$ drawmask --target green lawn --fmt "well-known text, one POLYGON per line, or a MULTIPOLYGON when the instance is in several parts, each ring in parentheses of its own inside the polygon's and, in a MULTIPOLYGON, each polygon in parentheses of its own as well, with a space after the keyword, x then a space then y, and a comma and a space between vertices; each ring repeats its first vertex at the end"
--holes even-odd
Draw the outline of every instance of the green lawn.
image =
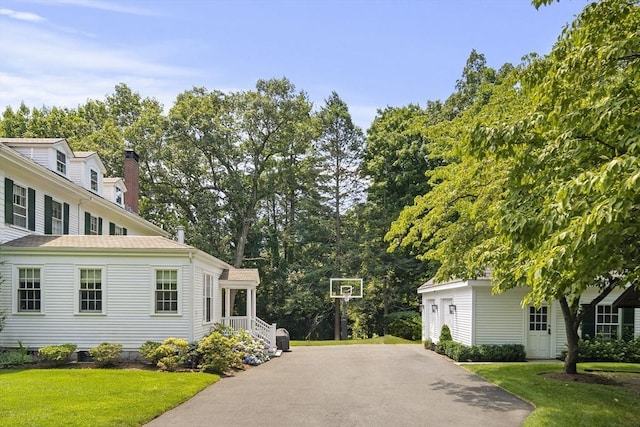
POLYGON ((138 426, 185 401, 209 385, 219 381, 219 376, 201 373, 170 373, 140 370, 98 369, 28 369, 24 370, 0 370, 0 426, 138 426))
POLYGON ((290 340, 290 346, 319 346, 342 345, 365 344, 421 344, 421 341, 412 341, 388 335, 385 336, 367 339, 339 340, 341 341, 333 340, 312 341, 308 340, 290 340))
MULTIPOLYGON (((562 364, 526 363, 497 363, 495 364, 464 364, 463 367, 477 374, 534 404, 536 408, 524 423, 524 427, 553 426, 587 426, 591 427, 628 426, 640 426, 640 398, 639 391, 615 385, 603 385, 565 381, 543 377, 541 373, 562 371, 562 364)), ((598 369, 637 372, 640 365, 608 363, 584 363, 578 365, 579 372, 598 369)))

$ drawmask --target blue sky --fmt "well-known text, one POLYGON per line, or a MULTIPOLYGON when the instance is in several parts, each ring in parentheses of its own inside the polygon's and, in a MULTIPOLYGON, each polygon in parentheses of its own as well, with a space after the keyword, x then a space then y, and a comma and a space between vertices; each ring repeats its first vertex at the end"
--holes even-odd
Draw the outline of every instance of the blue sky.
POLYGON ((564 0, 536 10, 528 0, 248 0, 241 1, 205 0, 0 0, 0 108, 19 106, 22 100, 29 107, 54 106, 74 108, 90 99, 103 99, 119 83, 124 83, 144 97, 156 97, 168 110, 178 94, 195 86, 226 91, 251 90, 258 79, 287 77, 319 107, 334 89, 347 104, 355 122, 366 130, 380 107, 414 104, 424 105, 429 100, 444 99, 451 94, 472 49, 484 54, 489 65, 497 68, 506 62, 519 63, 522 56, 531 52, 548 53, 562 30, 587 4, 587 0, 564 0))

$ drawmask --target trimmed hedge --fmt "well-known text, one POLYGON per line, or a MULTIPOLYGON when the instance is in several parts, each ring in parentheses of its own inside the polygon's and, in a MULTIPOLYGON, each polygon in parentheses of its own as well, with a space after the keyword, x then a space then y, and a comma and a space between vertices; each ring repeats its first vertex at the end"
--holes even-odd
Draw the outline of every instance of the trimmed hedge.
MULTIPOLYGON (((590 339, 581 339, 578 344, 578 362, 613 362, 640 363, 640 337, 633 340, 625 340, 621 339, 613 340, 605 340, 601 335, 590 339)), ((566 358, 566 349, 562 353, 562 359, 566 358)))
POLYGON ((440 341, 436 347, 436 351, 456 361, 481 362, 513 362, 526 360, 526 354, 524 346, 519 344, 514 344, 492 345, 488 344, 469 346, 453 341, 440 341))

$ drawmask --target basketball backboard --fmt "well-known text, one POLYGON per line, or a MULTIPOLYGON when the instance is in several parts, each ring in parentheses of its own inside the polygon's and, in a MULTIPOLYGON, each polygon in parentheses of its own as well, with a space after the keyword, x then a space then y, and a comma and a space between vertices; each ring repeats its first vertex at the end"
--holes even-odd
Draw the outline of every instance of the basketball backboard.
POLYGON ((337 298, 344 299, 363 298, 363 280, 360 278, 330 278, 330 298, 336 299, 337 298))

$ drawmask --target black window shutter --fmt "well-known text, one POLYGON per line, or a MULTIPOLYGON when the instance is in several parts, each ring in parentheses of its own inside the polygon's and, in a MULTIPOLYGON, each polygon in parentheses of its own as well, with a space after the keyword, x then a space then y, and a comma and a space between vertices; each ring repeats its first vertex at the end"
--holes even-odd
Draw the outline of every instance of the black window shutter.
POLYGON ((64 215, 63 222, 63 234, 68 235, 69 233, 69 217, 70 205, 64 202, 63 207, 63 217, 64 215))
MULTIPOLYGON (((583 319, 582 324, 582 331, 581 338, 585 339, 587 336, 591 338, 595 338, 595 313, 596 309, 594 306, 591 310, 586 313, 583 319)), ((582 307, 585 309, 589 306, 583 303, 582 307)))
POLYGON ((626 336, 633 337, 635 330, 635 309, 630 307, 626 308, 622 308, 622 335, 623 339, 626 336))
POLYGON ((4 187, 5 193, 4 192, 5 199, 5 223, 9 224, 13 224, 13 180, 5 177, 5 189, 4 187))
POLYGON ((85 233, 83 234, 87 235, 91 234, 91 215, 89 212, 85 212, 85 225, 84 230, 85 228, 85 233))
POLYGON ((28 188, 28 227, 30 231, 35 231, 36 225, 35 227, 36 221, 35 215, 36 207, 36 199, 35 190, 31 188, 28 188))
POLYGON ((45 195, 44 202, 44 234, 52 234, 52 197, 45 195))
POLYGON ((127 235, 127 228, 122 227, 124 228, 122 229, 123 231, 123 235, 127 235))
POLYGON ((100 216, 98 219, 98 235, 102 235, 103 234, 102 232, 103 224, 103 220, 100 216))
POLYGON ((109 235, 115 235, 115 224, 111 222, 109 222, 109 235))

